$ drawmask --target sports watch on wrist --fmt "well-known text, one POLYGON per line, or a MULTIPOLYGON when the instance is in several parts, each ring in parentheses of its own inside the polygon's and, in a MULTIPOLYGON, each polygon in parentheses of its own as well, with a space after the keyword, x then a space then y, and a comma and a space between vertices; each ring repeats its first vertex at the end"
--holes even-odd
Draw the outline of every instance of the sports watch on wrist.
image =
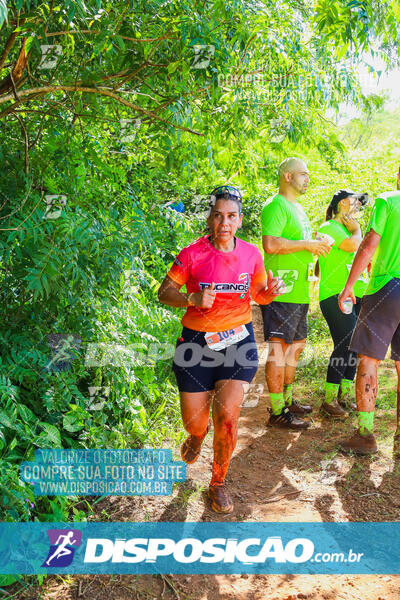
POLYGON ((192 306, 196 306, 195 305, 191 300, 191 296, 193 296, 194 292, 192 292, 188 294, 187 299, 188 303, 188 307, 192 306))

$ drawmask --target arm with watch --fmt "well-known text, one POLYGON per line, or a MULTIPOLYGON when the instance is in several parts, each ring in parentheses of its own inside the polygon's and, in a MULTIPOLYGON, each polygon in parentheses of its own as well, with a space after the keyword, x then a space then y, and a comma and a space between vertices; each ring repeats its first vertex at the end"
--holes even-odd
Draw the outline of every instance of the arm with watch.
POLYGON ((214 302, 216 294, 213 288, 213 283, 210 287, 198 292, 185 293, 178 291, 181 289, 182 285, 174 281, 167 275, 159 288, 158 295, 160 302, 169 306, 179 308, 186 308, 190 306, 196 306, 203 309, 207 309, 211 308, 214 302))

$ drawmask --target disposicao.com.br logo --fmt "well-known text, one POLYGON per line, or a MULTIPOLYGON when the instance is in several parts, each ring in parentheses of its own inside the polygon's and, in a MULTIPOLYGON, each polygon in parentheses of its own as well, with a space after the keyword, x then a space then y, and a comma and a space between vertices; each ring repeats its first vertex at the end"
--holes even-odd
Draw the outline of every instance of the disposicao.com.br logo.
POLYGON ((183 573, 222 574, 245 573, 306 574, 371 573, 400 573, 400 547, 397 541, 400 535, 400 522, 380 523, 341 523, 177 522, 100 522, 49 523, 28 522, 24 523, 0 523, 0 568, 4 574, 63 573, 95 573, 122 574, 183 573))
POLYGON ((271 536, 263 540, 259 538, 249 538, 241 540, 229 538, 209 538, 202 541, 196 538, 184 538, 178 541, 168 538, 137 538, 125 539, 91 538, 87 540, 84 558, 84 563, 153 563, 165 559, 178 563, 191 564, 196 562, 209 564, 224 563, 261 564, 269 560, 279 563, 290 563, 295 564, 308 562, 359 562, 363 554, 354 553, 351 548, 348 553, 341 552, 331 553, 314 553, 314 543, 308 538, 294 538, 284 544, 280 536, 271 536))

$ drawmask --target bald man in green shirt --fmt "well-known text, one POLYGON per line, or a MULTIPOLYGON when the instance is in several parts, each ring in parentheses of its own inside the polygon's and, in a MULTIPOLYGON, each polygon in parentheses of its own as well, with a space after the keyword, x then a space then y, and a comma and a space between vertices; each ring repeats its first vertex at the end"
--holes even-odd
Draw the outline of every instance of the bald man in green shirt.
POLYGON ((271 403, 270 426, 299 430, 308 428, 309 422, 301 417, 310 412, 312 407, 295 402, 292 397, 292 387, 298 359, 305 345, 307 334, 307 315, 309 304, 309 286, 313 276, 313 255, 319 256, 328 254, 330 247, 326 242, 312 239, 312 229, 308 218, 299 201, 300 197, 306 193, 310 179, 307 166, 303 160, 293 157, 284 160, 279 167, 279 193, 269 199, 262 210, 261 217, 265 266, 273 271, 274 276, 283 279, 287 291, 267 307, 261 307, 264 325, 264 336, 269 348, 266 370, 266 377, 271 403))

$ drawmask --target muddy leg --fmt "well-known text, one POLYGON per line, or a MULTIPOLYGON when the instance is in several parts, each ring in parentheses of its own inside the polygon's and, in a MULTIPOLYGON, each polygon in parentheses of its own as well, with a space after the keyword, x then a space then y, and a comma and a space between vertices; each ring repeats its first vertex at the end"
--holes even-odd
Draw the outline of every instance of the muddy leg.
POLYGON ((243 397, 243 382, 238 380, 222 380, 215 383, 215 395, 213 403, 214 441, 213 445, 214 449, 214 455, 212 477, 210 485, 223 485, 233 451, 236 445, 238 421, 243 397))
POLYGON ((378 386, 377 369, 380 361, 376 359, 360 354, 359 355, 359 360, 360 360, 357 372, 356 385, 356 392, 357 410, 364 412, 373 412, 375 408, 378 386))

